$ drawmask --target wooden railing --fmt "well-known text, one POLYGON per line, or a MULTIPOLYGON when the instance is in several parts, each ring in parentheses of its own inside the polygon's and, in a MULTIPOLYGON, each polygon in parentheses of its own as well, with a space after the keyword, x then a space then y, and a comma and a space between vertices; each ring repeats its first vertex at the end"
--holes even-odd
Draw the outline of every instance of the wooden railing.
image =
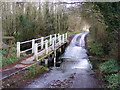
POLYGON ((35 57, 36 60, 38 60, 38 55, 39 57, 38 52, 38 47, 40 47, 40 50, 45 49, 45 54, 48 54, 48 47, 52 46, 52 48, 53 50, 56 43, 60 45, 65 42, 65 41, 67 38, 67 33, 61 35, 58 33, 59 34, 55 34, 44 37, 39 38, 30 40, 28 41, 21 42, 17 42, 17 57, 20 57, 21 53, 25 53, 25 52, 33 50, 32 51, 31 55, 33 53, 35 57), (23 44, 25 44, 26 43, 31 43, 32 45, 32 47, 23 51, 20 50, 22 49, 20 49, 23 44), (37 42, 38 41, 40 42, 37 42))

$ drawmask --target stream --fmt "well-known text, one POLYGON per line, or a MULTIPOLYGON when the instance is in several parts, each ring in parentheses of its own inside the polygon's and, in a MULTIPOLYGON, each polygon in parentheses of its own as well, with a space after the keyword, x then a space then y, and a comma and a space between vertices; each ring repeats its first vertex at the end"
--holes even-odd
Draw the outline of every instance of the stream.
POLYGON ((84 32, 82 33, 76 34, 73 38, 68 47, 66 47, 65 52, 60 58, 61 60, 62 58, 64 62, 59 66, 61 67, 53 67, 50 72, 47 73, 37 78, 30 83, 25 86, 24 88, 98 88, 100 87, 97 79, 95 78, 94 77, 95 72, 92 71, 92 65, 90 61, 89 60, 87 53, 88 52, 85 48, 86 43, 85 40, 86 35, 90 32, 84 32))

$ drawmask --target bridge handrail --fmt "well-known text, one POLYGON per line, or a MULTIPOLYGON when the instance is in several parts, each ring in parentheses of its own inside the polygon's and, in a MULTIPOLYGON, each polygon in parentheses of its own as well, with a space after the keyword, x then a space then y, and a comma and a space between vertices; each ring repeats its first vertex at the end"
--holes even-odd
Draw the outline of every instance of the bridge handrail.
POLYGON ((59 44, 64 43, 65 39, 67 39, 67 33, 63 34, 60 35, 59 32, 58 34, 54 34, 44 37, 42 37, 30 40, 22 42, 17 42, 17 57, 20 57, 20 54, 23 53, 28 52, 26 51, 31 51, 32 49, 32 53, 36 54, 35 53, 35 45, 36 43, 39 45, 36 47, 40 47, 41 45, 41 49, 44 49, 44 45, 45 45, 45 49, 47 49, 48 46, 52 45, 53 37, 55 41, 55 42, 59 42, 59 44), (30 43, 31 42, 32 43, 32 47, 28 49, 21 51, 23 50, 20 50, 21 45, 26 43, 30 43), (41 40, 40 43, 39 43, 35 41, 40 40, 41 40))
MULTIPOLYGON (((27 42, 32 42, 33 38, 32 40, 24 41, 25 42, 20 42, 20 44, 29 43, 27 42)), ((41 37, 39 38, 34 39, 35 41, 36 39, 36 41, 41 39, 41 37)), ((50 35, 43 38, 45 38, 45 39, 50 37, 50 35)), ((54 35, 53 33, 52 37, 54 35)))

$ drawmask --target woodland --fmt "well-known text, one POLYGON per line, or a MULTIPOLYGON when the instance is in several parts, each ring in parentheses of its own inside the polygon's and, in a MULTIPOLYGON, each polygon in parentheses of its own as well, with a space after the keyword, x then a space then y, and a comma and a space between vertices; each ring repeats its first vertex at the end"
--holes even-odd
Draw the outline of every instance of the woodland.
POLYGON ((0 52, 2 56, 1 67, 15 62, 20 59, 16 57, 16 42, 18 42, 30 40, 34 38, 38 38, 44 36, 57 33, 66 33, 66 32, 70 35, 71 35, 89 30, 89 34, 87 39, 88 41, 88 50, 90 55, 92 56, 96 56, 100 58, 105 58, 106 60, 99 65, 99 69, 103 76, 104 81, 108 84, 104 87, 113 88, 119 88, 120 82, 119 68, 120 60, 120 2, 76 2, 72 3, 66 2, 59 2, 55 3, 49 2, 0 2, 0 8, 2 12, 1 16, 2 20, 2 38, 3 48, 0 49, 0 52), (9 38, 13 38, 11 43, 9 39, 9 38), (8 37, 8 39, 7 39, 3 37, 8 37), (9 56, 8 54, 9 51, 9 56))

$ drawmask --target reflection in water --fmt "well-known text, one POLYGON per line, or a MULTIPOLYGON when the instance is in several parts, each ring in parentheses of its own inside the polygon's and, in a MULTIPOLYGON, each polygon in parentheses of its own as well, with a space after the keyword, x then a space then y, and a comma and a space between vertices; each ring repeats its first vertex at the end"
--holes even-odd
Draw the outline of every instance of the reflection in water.
MULTIPOLYGON (((85 39, 84 41, 85 36, 89 33, 87 32, 83 32, 85 33, 76 34, 72 40, 70 44, 66 49, 64 54, 62 58, 64 59, 64 62, 62 63, 60 68, 58 68, 54 67, 50 72, 39 78, 38 78, 35 80, 30 84, 24 87, 27 88, 57 88, 55 87, 60 88, 76 87, 85 88, 94 87, 94 86, 93 82, 95 81, 94 78, 93 78, 89 75, 94 72, 91 72, 92 65, 90 64, 87 54, 87 50, 83 47, 85 47, 85 39), (79 83, 77 82, 73 82, 72 79, 74 79, 75 77, 75 81, 79 81, 79 83), (71 81, 72 83, 74 85, 71 85, 71 81), (79 86, 76 86, 77 85, 79 86)), ((96 82, 95 83, 96 85, 96 82)))
POLYGON ((84 33, 77 34, 75 35, 70 44, 66 49, 64 54, 63 57, 60 58, 63 58, 65 62, 64 61, 61 65, 62 70, 65 72, 73 73, 73 72, 77 73, 77 71, 80 71, 81 73, 81 70, 84 71, 82 70, 86 71, 90 71, 92 67, 92 66, 88 58, 87 51, 84 47, 85 47, 85 36, 89 33, 87 32, 82 32, 84 33))

